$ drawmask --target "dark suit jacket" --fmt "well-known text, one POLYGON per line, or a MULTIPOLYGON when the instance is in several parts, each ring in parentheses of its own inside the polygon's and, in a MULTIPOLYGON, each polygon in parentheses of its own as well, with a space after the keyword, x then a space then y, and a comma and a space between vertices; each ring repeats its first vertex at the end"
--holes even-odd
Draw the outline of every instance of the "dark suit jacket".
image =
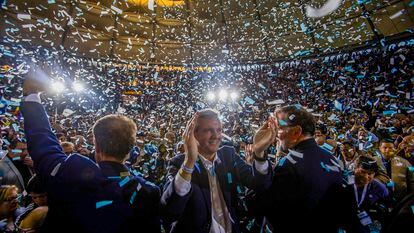
POLYGON ((342 187, 342 172, 335 158, 327 151, 319 147, 313 138, 301 142, 286 156, 280 160, 274 171, 273 181, 270 189, 262 197, 258 199, 258 205, 274 229, 274 232, 338 232, 338 222, 345 221, 344 216, 351 213, 351 208, 347 212, 343 211, 346 206, 350 206, 352 197, 348 195, 342 187))
POLYGON ((16 185, 16 186, 19 190, 19 192, 22 192, 25 188, 25 184, 22 176, 19 171, 13 163, 13 162, 6 154, 0 161, 0 185, 16 185))
MULTIPOLYGON (((209 232, 211 225, 211 199, 207 171, 200 160, 197 161, 192 177, 191 184, 191 189, 189 193, 182 197, 177 194, 174 187, 175 176, 184 161, 185 156, 180 154, 171 159, 168 168, 167 180, 161 200, 161 211, 163 219, 167 225, 172 223, 172 232, 177 232, 181 233, 190 232, 194 233, 201 232, 209 232)), ((222 192, 233 223, 233 232, 238 232, 237 222, 235 210, 237 194, 237 186, 240 184, 255 190, 262 191, 270 185, 271 181, 271 166, 269 165, 268 175, 262 175, 253 167, 245 163, 236 153, 233 147, 223 146, 218 150, 217 155, 220 162, 216 160, 215 165, 215 172, 218 177, 220 187, 222 192)))
POLYGON ((44 232, 112 232, 128 232, 126 228, 139 227, 144 232, 160 232, 160 227, 158 211, 160 193, 159 188, 141 178, 133 176, 117 177, 128 169, 123 165, 105 162, 98 165, 88 158, 78 154, 74 154, 68 157, 63 153, 57 138, 52 131, 45 110, 41 104, 33 102, 22 102, 22 111, 25 121, 25 131, 28 143, 28 150, 34 162, 35 169, 45 185, 48 193, 49 210, 44 227, 44 232))

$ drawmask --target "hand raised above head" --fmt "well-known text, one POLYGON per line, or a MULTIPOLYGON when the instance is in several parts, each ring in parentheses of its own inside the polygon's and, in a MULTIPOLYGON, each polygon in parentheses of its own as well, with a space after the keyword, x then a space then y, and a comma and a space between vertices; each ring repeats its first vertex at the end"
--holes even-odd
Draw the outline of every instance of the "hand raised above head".
POLYGON ((50 81, 44 73, 37 67, 32 67, 27 74, 23 84, 23 95, 27 95, 35 93, 39 93, 43 92, 47 90, 47 87, 50 83, 50 81))
POLYGON ((198 154, 198 143, 194 135, 195 126, 197 122, 198 118, 198 113, 196 113, 187 124, 187 126, 184 132, 183 136, 185 153, 187 162, 188 161, 195 162, 197 158, 198 154))
POLYGON ((272 117, 270 117, 266 122, 256 133, 253 139, 253 150, 255 154, 259 157, 263 156, 263 152, 275 141, 276 137, 276 131, 277 127, 276 120, 272 117))

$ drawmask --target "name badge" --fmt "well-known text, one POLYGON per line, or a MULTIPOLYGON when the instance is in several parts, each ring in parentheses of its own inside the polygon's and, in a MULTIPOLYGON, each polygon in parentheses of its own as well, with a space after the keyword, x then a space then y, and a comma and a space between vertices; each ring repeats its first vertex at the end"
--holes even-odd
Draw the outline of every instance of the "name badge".
POLYGON ((359 211, 357 215, 360 221, 363 226, 368 226, 366 225, 372 224, 372 221, 368 214, 367 215, 366 211, 359 211))

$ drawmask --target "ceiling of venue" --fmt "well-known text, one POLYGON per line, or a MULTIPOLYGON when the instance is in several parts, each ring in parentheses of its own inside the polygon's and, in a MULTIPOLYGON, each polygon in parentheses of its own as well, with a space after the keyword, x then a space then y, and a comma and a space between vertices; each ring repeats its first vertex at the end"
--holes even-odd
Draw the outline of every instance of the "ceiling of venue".
POLYGON ((147 0, 6 0, 1 10, 0 33, 3 42, 20 43, 36 46, 52 47, 81 57, 126 60, 144 63, 148 62, 163 64, 219 64, 230 62, 267 61, 296 56, 330 52, 345 46, 361 45, 371 40, 407 32, 412 34, 414 26, 414 4, 412 0, 398 1, 354 0, 344 0, 337 10, 325 17, 313 18, 306 16, 305 6, 310 5, 317 9, 329 0, 302 0, 298 1, 278 0, 155 0, 154 12, 149 9, 147 0))

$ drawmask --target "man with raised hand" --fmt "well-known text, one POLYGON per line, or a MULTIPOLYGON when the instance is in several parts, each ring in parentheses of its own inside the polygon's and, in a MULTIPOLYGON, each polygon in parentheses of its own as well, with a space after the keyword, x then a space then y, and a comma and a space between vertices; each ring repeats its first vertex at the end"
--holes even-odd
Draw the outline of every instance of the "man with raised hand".
POLYGON ((160 193, 159 188, 137 176, 130 174, 124 163, 136 140, 136 125, 132 120, 124 116, 116 115, 108 115, 98 120, 93 127, 96 163, 84 156, 75 153, 68 157, 63 151, 56 136, 52 131, 48 117, 42 105, 39 93, 46 90, 47 81, 39 81, 38 73, 31 73, 25 80, 23 86, 24 100, 21 107, 24 118, 25 131, 28 143, 28 150, 34 162, 35 171, 42 181, 48 194, 49 211, 43 227, 42 232, 100 232, 128 232, 132 229, 136 229, 136 232, 161 232, 158 212, 160 193))
MULTIPOLYGON (((229 146, 220 146, 222 138, 222 130, 218 112, 211 109, 204 109, 194 115, 188 123, 183 136, 185 149, 185 153, 178 155, 171 159, 168 168, 167 180, 161 200, 161 213, 167 228, 171 228, 171 232, 190 232, 194 233, 201 232, 240 232, 236 219, 235 206, 237 195, 237 186, 241 184, 257 191, 264 191, 271 183, 271 167, 264 153, 256 154, 252 166, 248 165, 236 153, 234 148, 229 146)), ((276 133, 274 121, 269 120, 259 131, 255 141, 257 146, 261 148, 267 147, 274 141, 276 133)))
MULTIPOLYGON (((271 187, 258 201, 257 206, 262 210, 268 221, 272 225, 274 232, 338 232, 340 222, 346 221, 341 218, 352 211, 344 212, 343 204, 350 203, 351 197, 343 198, 346 194, 346 190, 342 188, 342 172, 337 160, 327 151, 318 146, 314 138, 315 128, 315 121, 312 115, 299 105, 293 105, 280 108, 275 113, 277 128, 277 136, 283 150, 289 153, 278 162, 275 168, 271 187)), ((258 154, 267 149, 263 147, 254 151, 258 154)))

